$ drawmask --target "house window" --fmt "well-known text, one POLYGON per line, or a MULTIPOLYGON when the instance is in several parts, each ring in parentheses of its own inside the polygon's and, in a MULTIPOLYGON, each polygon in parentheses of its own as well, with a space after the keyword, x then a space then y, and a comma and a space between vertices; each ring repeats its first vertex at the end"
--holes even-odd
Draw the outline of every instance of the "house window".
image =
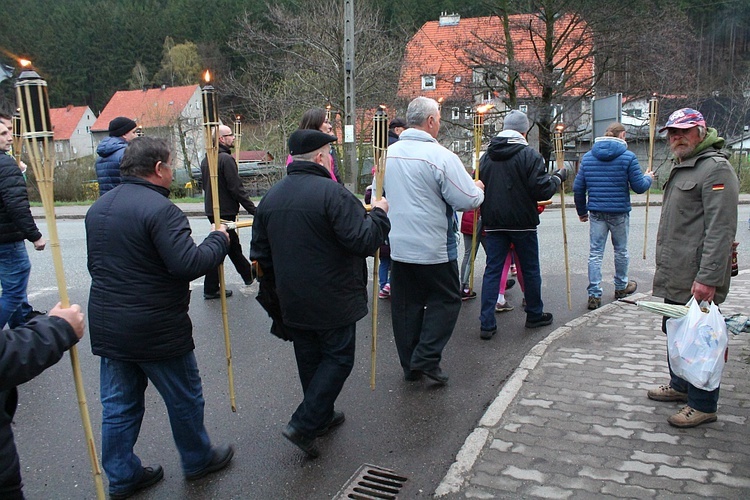
POLYGON ((467 152, 472 150, 472 141, 470 140, 466 140, 464 143, 464 151, 467 152))
POLYGON ((58 142, 55 142, 55 150, 57 153, 61 153, 63 150, 62 143, 58 142))
POLYGON ((464 110, 464 114, 466 119, 472 119, 473 117, 473 112, 471 107, 466 107, 464 110))
POLYGON ((453 141, 451 146, 451 150, 455 153, 459 152, 460 148, 460 141, 453 141))
POLYGON ((528 113, 528 105, 524 104, 520 105, 519 106, 519 111, 520 111, 526 114, 528 113))
POLYGON ((436 89, 436 79, 435 75, 423 75, 422 78, 422 89, 425 90, 432 90, 436 89))
POLYGON ((561 105, 553 105, 551 110, 552 114, 551 118, 554 123, 559 123, 563 122, 564 124, 563 113, 563 106, 561 105))
POLYGON ((86 126, 86 133, 90 133, 90 126, 86 126))
POLYGON ((483 100, 486 101, 490 101, 494 98, 494 94, 493 91, 489 90, 483 92, 483 100))
POLYGON ((451 119, 456 120, 458 120, 460 117, 460 109, 457 107, 453 107, 451 110, 451 119))

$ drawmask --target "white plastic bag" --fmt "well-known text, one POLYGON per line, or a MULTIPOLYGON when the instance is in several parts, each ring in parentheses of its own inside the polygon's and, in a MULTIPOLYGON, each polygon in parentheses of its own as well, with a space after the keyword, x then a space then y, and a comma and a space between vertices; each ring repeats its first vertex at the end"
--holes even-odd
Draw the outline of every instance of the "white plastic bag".
POLYGON ((715 303, 710 303, 708 312, 704 313, 696 300, 692 298, 688 303, 689 310, 686 316, 667 320, 668 352, 671 368, 674 373, 698 388, 709 391, 715 390, 719 386, 725 361, 725 352, 728 342, 726 326, 724 319, 715 303))

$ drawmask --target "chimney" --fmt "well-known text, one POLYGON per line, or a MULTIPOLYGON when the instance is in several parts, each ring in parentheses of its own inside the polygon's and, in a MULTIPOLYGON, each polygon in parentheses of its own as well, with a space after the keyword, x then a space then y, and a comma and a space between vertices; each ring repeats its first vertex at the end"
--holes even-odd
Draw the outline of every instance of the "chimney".
POLYGON ((447 12, 442 12, 439 21, 439 27, 446 26, 458 26, 460 19, 460 15, 455 13, 447 14, 447 12))

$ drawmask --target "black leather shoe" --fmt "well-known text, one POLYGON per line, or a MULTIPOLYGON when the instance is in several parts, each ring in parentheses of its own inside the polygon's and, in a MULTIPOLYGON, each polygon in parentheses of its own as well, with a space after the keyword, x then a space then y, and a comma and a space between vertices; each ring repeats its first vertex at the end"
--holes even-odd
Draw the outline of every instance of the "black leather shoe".
POLYGON ((418 371, 406 370, 404 372, 404 380, 409 382, 418 381, 422 379, 422 372, 418 371))
POLYGON ((316 432, 317 437, 324 436, 334 428, 342 424, 345 420, 345 414, 342 412, 334 410, 333 415, 330 421, 316 432))
POLYGON ((485 330, 481 329, 480 332, 480 338, 484 340, 489 340, 493 338, 497 331, 497 328, 495 328, 491 330, 485 330))
POLYGON ((550 325, 553 321, 553 314, 544 312, 538 319, 534 320, 527 319, 525 325, 526 328, 536 328, 545 326, 550 325))
POLYGON ((235 452, 231 445, 212 447, 212 457, 207 466, 196 472, 185 476, 186 480, 193 481, 200 479, 207 475, 224 469, 231 461, 235 452))
MULTIPOLYGON (((203 298, 204 296, 204 300, 220 299, 219 298, 221 297, 221 293, 222 292, 218 291, 214 293, 204 293, 203 298)), ((228 298, 232 296, 233 294, 232 290, 226 290, 226 297, 228 298)))
POLYGON ((443 372, 440 367, 436 367, 428 370, 419 370, 422 374, 435 382, 440 385, 444 385, 448 382, 449 376, 443 372))
POLYGON ((311 438, 304 435, 289 423, 282 432, 283 436, 307 454, 311 458, 316 458, 319 456, 319 452, 314 443, 315 438, 311 438))
POLYGON ((156 466, 143 467, 143 473, 139 481, 133 486, 127 490, 119 493, 110 493, 110 499, 115 500, 121 500, 129 498, 134 495, 138 491, 149 487, 160 481, 163 477, 163 468, 159 465, 154 465, 156 466))

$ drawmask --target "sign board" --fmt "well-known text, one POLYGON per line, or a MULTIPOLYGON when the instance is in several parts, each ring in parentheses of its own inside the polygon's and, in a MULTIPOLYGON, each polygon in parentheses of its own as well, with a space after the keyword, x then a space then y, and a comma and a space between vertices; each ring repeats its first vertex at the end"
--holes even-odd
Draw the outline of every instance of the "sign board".
POLYGON ((592 104, 592 126, 593 134, 592 143, 594 138, 603 136, 608 126, 613 122, 621 122, 622 118, 622 93, 616 94, 594 100, 592 104))
POLYGON ((354 132, 354 126, 352 125, 345 125, 344 128, 344 142, 347 143, 354 143, 355 139, 353 138, 355 137, 354 132))

